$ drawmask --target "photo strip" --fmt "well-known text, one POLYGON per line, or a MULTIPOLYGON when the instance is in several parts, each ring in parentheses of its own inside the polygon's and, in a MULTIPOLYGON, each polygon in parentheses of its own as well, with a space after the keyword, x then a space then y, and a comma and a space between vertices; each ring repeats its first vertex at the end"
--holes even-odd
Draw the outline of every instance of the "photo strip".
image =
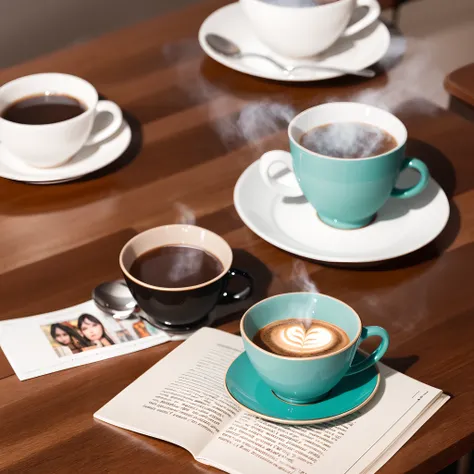
POLYGON ((148 337, 162 332, 145 321, 138 318, 122 321, 117 321, 107 316, 103 318, 87 313, 81 313, 77 319, 56 322, 51 324, 40 326, 58 356, 61 357, 128 342, 148 337))
POLYGON ((171 340, 169 335, 136 316, 120 321, 100 311, 91 300, 76 306, 45 314, 0 322, 0 345, 20 381, 57 371, 98 361, 147 348, 171 340))

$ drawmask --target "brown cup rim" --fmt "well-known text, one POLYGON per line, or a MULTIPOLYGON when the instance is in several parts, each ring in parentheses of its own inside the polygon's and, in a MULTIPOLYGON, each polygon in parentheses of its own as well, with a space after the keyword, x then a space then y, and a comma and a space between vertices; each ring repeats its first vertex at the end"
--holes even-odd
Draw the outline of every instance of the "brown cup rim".
POLYGON ((178 292, 195 290, 209 285, 224 277, 229 270, 231 266, 233 258, 233 254, 232 249, 228 243, 224 238, 212 231, 192 224, 172 224, 168 225, 158 226, 144 231, 134 236, 123 246, 119 255, 119 264, 121 269, 125 276, 133 282, 140 286, 159 291, 170 292, 178 292), (229 262, 225 265, 223 261, 210 250, 205 249, 200 245, 195 246, 210 253, 222 263, 223 267, 223 271, 217 276, 200 284, 186 287, 179 287, 175 288, 155 286, 138 279, 132 275, 125 267, 123 263, 123 256, 127 247, 140 238, 146 233, 155 231, 161 228, 184 228, 183 227, 194 228, 199 231, 203 231, 220 239, 230 254, 229 262))

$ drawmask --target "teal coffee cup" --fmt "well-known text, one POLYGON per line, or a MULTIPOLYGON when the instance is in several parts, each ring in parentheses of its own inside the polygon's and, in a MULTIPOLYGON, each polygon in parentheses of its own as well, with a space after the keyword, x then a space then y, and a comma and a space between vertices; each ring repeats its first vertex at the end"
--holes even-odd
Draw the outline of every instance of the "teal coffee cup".
MULTIPOLYGON (((287 293, 268 298, 256 304, 247 311, 242 318, 240 328, 245 350, 251 363, 263 381, 272 389, 276 396, 290 403, 311 403, 323 398, 343 377, 350 376, 370 368, 385 354, 389 344, 389 335, 383 328, 376 326, 363 326, 358 315, 350 306, 332 297, 315 293, 287 293), (303 356, 285 356, 270 351, 255 343, 255 337, 262 333, 261 329, 274 322, 287 320, 290 324, 277 325, 282 332, 276 335, 282 338, 284 344, 295 340, 296 325, 292 328, 290 319, 303 318, 310 321, 317 320, 329 323, 344 331, 348 341, 344 346, 325 352, 321 355, 303 356), (377 336, 381 338, 379 346, 361 362, 353 364, 353 360, 360 343, 371 336, 377 336)), ((315 339, 327 344, 327 334, 323 331, 315 339)), ((296 338, 300 344, 302 340, 296 333, 296 338)), ((307 341, 315 340, 312 335, 307 341)))
MULTIPOLYGON (((260 172, 264 182, 282 196, 295 197, 303 195, 315 209, 320 219, 330 226, 342 229, 353 229, 363 227, 372 222, 377 212, 389 198, 410 198, 422 192, 429 180, 429 172, 425 164, 419 159, 405 156, 405 149, 407 138, 407 130, 401 121, 391 113, 375 107, 358 103, 340 102, 319 105, 306 110, 295 117, 289 124, 288 131, 291 153, 279 150, 267 152, 260 159, 260 172), (367 124, 375 126, 395 138, 396 146, 388 151, 378 155, 361 158, 337 158, 317 153, 304 148, 300 142, 303 135, 314 128, 343 122, 355 124, 367 124), (401 171, 411 167, 419 172, 420 178, 416 185, 406 189, 397 188, 396 183, 401 171), (276 178, 281 172, 281 163, 293 173, 296 179, 294 183, 286 184, 276 178), (275 174, 276 163, 280 163, 275 174)), ((340 137, 335 134, 333 142, 340 144, 349 137, 340 137)))

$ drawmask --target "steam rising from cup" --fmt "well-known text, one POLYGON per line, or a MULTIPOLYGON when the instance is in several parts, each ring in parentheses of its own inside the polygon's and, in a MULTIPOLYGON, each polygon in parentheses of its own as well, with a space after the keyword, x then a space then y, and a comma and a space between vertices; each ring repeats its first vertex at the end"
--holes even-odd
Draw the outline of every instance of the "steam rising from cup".
MULTIPOLYGON (((200 271, 203 263, 204 254, 201 252, 197 252, 190 248, 188 252, 178 253, 175 257, 169 277, 170 280, 174 282, 179 281, 192 275, 200 271)), ((174 205, 178 212, 177 222, 180 224, 194 225, 196 222, 195 214, 190 207, 178 202, 174 205)))
POLYGON ((300 260, 293 260, 292 272, 290 278, 292 284, 298 291, 306 292, 319 293, 318 289, 315 283, 311 280, 307 271, 304 263, 300 260))
MULTIPOLYGON (((303 261, 299 260, 293 260, 292 272, 290 278, 290 282, 295 289, 299 291, 313 293, 319 293, 317 286, 310 278, 303 261)), ((315 299, 308 303, 307 307, 304 309, 302 314, 288 315, 291 317, 299 318, 304 320, 306 331, 311 327, 312 316, 316 310, 317 300, 315 299)))
POLYGON ((196 219, 195 214, 190 207, 189 207, 184 204, 177 202, 174 206, 178 213, 177 223, 181 224, 194 225, 196 224, 196 219))
MULTIPOLYGON (((244 143, 260 153, 267 151, 261 146, 260 141, 265 137, 286 129, 289 123, 296 114, 296 110, 292 106, 274 101, 264 100, 260 101, 251 101, 242 106, 241 110, 235 114, 229 115, 221 118, 212 124, 217 132, 223 143, 230 149, 234 148, 236 144, 240 145, 244 143)), ((212 110, 221 106, 221 104, 214 102, 210 104, 211 109, 210 116, 219 115, 218 110, 212 110)))

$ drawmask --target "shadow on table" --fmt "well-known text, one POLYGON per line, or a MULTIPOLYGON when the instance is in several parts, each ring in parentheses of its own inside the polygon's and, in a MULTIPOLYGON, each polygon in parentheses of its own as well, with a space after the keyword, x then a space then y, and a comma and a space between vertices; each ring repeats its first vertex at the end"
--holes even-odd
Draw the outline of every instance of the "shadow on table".
POLYGON ((114 161, 105 167, 70 183, 79 182, 84 182, 100 178, 117 171, 131 163, 138 155, 141 151, 143 142, 142 127, 139 121, 130 113, 122 109, 124 120, 129 124, 131 131, 131 140, 126 150, 114 161))
MULTIPOLYGON (((250 297, 243 301, 222 305, 218 305, 214 311, 214 317, 213 326, 223 324, 234 320, 240 318, 245 311, 254 304, 267 296, 272 279, 272 274, 265 264, 253 255, 242 249, 233 249, 233 253, 234 257, 232 266, 249 273, 253 280, 253 289, 250 297)), ((247 282, 237 279, 229 284, 229 290, 234 291, 240 291, 247 282)))
POLYGON ((400 357, 384 357, 382 361, 385 365, 402 373, 406 373, 408 369, 417 363, 419 359, 419 355, 410 355, 412 356, 400 357))
POLYGON ((269 80, 251 76, 236 72, 216 62, 210 58, 206 57, 201 60, 200 72, 198 80, 199 90, 212 90, 216 89, 226 94, 246 101, 267 102, 274 102, 292 106, 301 110, 321 102, 321 94, 326 101, 328 92, 334 94, 334 98, 342 98, 352 94, 359 85, 366 84, 377 89, 382 88, 387 82, 386 76, 380 77, 374 85, 367 79, 354 76, 345 76, 314 82, 292 82, 290 88, 288 82, 269 80))

